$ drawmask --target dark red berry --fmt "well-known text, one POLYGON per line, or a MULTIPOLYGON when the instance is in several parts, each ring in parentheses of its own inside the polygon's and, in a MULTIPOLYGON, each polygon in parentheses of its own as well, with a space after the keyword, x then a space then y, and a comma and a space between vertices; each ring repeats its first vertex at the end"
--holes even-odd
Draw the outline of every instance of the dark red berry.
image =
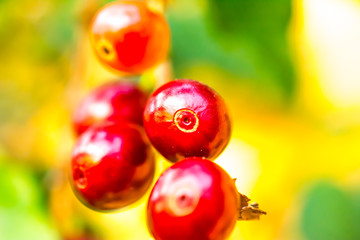
POLYGON ((73 150, 71 168, 73 187, 78 198, 87 206, 98 211, 106 211, 121 208, 134 202, 140 198, 146 191, 149 187, 152 181, 154 173, 154 160, 152 151, 150 145, 141 127, 125 122, 117 122, 116 124, 111 122, 104 122, 90 128, 81 135, 78 139, 73 150))
POLYGON ((78 136, 89 127, 101 121, 107 120, 114 121, 121 121, 125 120, 142 125, 143 111, 148 97, 146 93, 142 90, 135 83, 129 82, 113 82, 100 86, 84 98, 83 100, 75 110, 73 117, 74 130, 78 136))
POLYGON ((237 220, 238 214, 238 206, 240 206, 239 193, 238 193, 233 179, 220 167, 213 162, 206 159, 193 157, 176 163, 168 169, 160 176, 153 189, 149 198, 147 209, 148 228, 156 240, 182 240, 186 239, 207 240, 222 240, 229 236, 233 229, 237 220))
POLYGON ((218 156, 226 146, 230 138, 231 130, 231 125, 226 107, 222 98, 212 89, 206 85, 196 81, 190 80, 175 80, 164 85, 154 92, 147 102, 144 113, 144 125, 147 135, 154 146, 164 157, 173 162, 192 156, 203 157, 212 160, 218 156))
POLYGON ((134 74, 141 73, 146 70, 165 60, 168 51, 170 39, 170 33, 168 25, 163 15, 152 11, 148 7, 146 1, 129 1, 116 1, 105 6, 96 13, 90 26, 90 38, 93 49, 100 62, 105 66, 113 70, 134 74))

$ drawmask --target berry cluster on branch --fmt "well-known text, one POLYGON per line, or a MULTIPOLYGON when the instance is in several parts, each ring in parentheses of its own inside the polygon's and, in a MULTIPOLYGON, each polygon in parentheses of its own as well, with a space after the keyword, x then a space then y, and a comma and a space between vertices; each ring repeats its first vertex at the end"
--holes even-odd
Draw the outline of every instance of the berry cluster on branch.
MULTIPOLYGON (((168 160, 174 164, 163 172, 153 187, 147 203, 147 220, 149 229, 155 239, 226 239, 231 233, 237 220, 253 220, 266 213, 260 209, 256 203, 249 205, 249 198, 238 192, 233 178, 223 169, 213 162, 226 147, 231 138, 231 122, 225 102, 215 90, 200 82, 187 79, 181 79, 168 82, 154 91, 150 96, 136 83, 127 81, 111 82, 99 87, 85 97, 75 110, 73 120, 74 131, 77 138, 72 154, 71 167, 72 185, 75 194, 82 203, 91 209, 102 212, 110 212, 127 206, 139 200, 152 185, 156 163, 152 146, 168 160)), ((156 66, 166 59, 170 41, 169 27, 161 9, 165 7, 165 1, 155 0, 142 1, 125 0, 112 2, 100 9, 95 15, 90 25, 90 39, 93 50, 100 63, 109 70, 122 75, 138 75, 156 66)))

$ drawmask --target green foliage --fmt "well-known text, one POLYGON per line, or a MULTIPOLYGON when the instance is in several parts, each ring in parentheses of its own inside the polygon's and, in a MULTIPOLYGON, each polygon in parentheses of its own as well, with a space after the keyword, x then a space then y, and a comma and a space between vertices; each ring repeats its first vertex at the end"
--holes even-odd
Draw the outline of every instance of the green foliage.
POLYGON ((3 99, 0 103, 0 123, 13 122, 24 122, 35 112, 38 107, 49 99, 50 95, 53 96, 59 93, 55 91, 55 86, 60 86, 68 81, 69 58, 75 41, 75 32, 78 30, 77 1, 68 0, 60 1, 55 0, 45 1, 32 1, 28 0, 12 1, 7 0, 0 3, 0 98, 3 99))
POLYGON ((360 217, 358 210, 360 205, 358 201, 353 201, 349 195, 341 189, 329 182, 321 182, 312 187, 312 188, 308 194, 303 211, 301 222, 301 227, 307 240, 317 240, 321 239, 332 240, 349 240, 360 239, 360 234, 359 221, 360 217))
POLYGON ((210 27, 214 29, 214 34, 221 40, 223 45, 228 45, 234 51, 239 51, 239 44, 244 44, 243 47, 249 51, 248 55, 251 55, 253 59, 252 63, 257 72, 256 78, 262 79, 265 85, 273 83, 277 85, 281 88, 286 97, 290 97, 294 90, 295 84, 294 74, 290 56, 287 35, 287 31, 291 13, 291 0, 224 0, 220 1, 214 0, 210 0, 209 5, 208 18, 210 23, 210 27))
POLYGON ((37 215, 19 211, 15 210, 4 209, 0 208, 0 239, 13 240, 25 239, 28 240, 36 240, 40 239, 45 240, 55 240, 60 239, 55 230, 51 228, 47 220, 37 215))
POLYGON ((353 208, 352 211, 353 215, 356 219, 355 222, 358 223, 357 226, 359 230, 358 230, 358 235, 357 235, 360 240, 360 229, 359 229, 360 225, 359 226, 360 220, 360 187, 358 187, 358 188, 351 192, 351 199, 353 208))
POLYGON ((39 22, 36 27, 36 31, 34 34, 35 39, 39 39, 36 41, 34 41, 34 54, 29 54, 37 57, 38 59, 47 62, 55 60, 60 56, 66 51, 69 51, 74 41, 74 35, 77 25, 75 9, 75 5, 76 1, 67 0, 65 1, 58 1, 54 3, 54 10, 49 12, 44 17, 43 21, 39 22))
POLYGON ((238 73, 245 77, 253 76, 255 72, 250 62, 245 60, 246 50, 235 52, 227 51, 220 46, 212 37, 207 30, 205 22, 201 18, 187 19, 180 19, 169 17, 171 30, 172 28, 172 59, 175 71, 179 75, 187 68, 192 65, 200 62, 211 63, 228 71, 234 73, 238 73))
POLYGON ((52 228, 47 214, 44 210, 44 202, 45 194, 42 185, 36 175, 29 169, 24 166, 13 164, 10 158, 0 151, 0 239, 14 240, 21 239, 27 239, 31 240, 42 239, 48 240, 59 239, 56 230, 52 228))
MULTIPOLYGON (((180 78, 185 68, 203 62, 219 67, 238 77, 237 80, 244 81, 271 94, 276 98, 280 97, 286 105, 294 94, 295 86, 294 70, 292 65, 287 38, 287 32, 291 11, 290 0, 278 0, 274 1, 264 0, 251 1, 247 0, 209 0, 207 11, 198 4, 194 3, 190 6, 197 8, 201 14, 186 16, 169 11, 169 17, 172 33, 172 56, 175 72, 180 78)), ((228 83, 231 84, 231 79, 227 79, 228 83)), ((185 9, 183 14, 190 10, 185 9)))

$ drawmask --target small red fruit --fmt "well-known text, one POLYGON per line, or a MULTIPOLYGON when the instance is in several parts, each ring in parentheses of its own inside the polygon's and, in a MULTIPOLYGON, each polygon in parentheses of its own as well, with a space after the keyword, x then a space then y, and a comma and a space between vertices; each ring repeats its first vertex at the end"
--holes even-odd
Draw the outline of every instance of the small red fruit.
POLYGON ((142 125, 143 117, 143 111, 148 97, 146 93, 139 88, 135 83, 129 82, 113 82, 100 86, 84 98, 83 100, 75 110, 73 117, 73 123, 76 134, 79 135, 92 125, 105 120, 116 121, 121 121, 125 120, 142 125))
POLYGON ((157 181, 150 195, 147 208, 147 214, 148 226, 155 239, 160 240, 182 240, 186 239, 207 240, 222 240, 229 236, 233 229, 238 217, 238 208, 240 204, 239 196, 234 181, 223 169, 213 162, 202 158, 197 158, 193 157, 176 163, 164 172, 157 181))
POLYGON ((164 85, 154 92, 147 102, 144 112, 144 124, 145 130, 150 140, 154 146, 164 157, 173 162, 189 157, 204 157, 212 160, 218 156, 226 146, 230 138, 231 130, 231 124, 225 104, 222 98, 212 89, 206 85, 196 81, 190 80, 175 80, 164 85))
POLYGON ((138 200, 146 191, 149 187, 153 178, 155 165, 152 150, 141 127, 125 122, 117 122, 116 124, 111 122, 104 122, 90 128, 79 137, 74 147, 72 157, 71 168, 73 188, 78 198, 88 207, 98 211, 108 211, 124 207, 138 200))
POLYGON ((93 49, 100 62, 105 66, 113 70, 134 74, 138 74, 148 69, 165 60, 168 51, 170 39, 170 34, 169 27, 163 15, 152 11, 148 7, 146 1, 129 1, 116 1, 105 6, 96 13, 90 26, 90 38, 93 49))

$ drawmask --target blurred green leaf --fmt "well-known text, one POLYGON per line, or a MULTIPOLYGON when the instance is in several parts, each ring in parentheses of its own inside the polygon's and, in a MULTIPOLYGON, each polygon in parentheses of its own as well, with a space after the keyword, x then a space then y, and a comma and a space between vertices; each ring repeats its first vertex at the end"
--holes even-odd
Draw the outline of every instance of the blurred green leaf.
POLYGON ((0 208, 0 239, 13 240, 25 239, 28 240, 53 240, 60 239, 55 229, 50 226, 49 222, 45 219, 39 216, 34 214, 30 214, 25 211, 21 211, 10 209, 4 209, 0 208))
POLYGON ((0 239, 12 240, 25 239, 34 240, 41 239, 48 240, 59 239, 58 234, 51 224, 50 218, 44 211, 45 206, 44 201, 45 196, 44 191, 44 186, 39 181, 36 174, 30 169, 17 163, 16 165, 10 157, 5 154, 0 147, 0 239))
POLYGON ((181 75, 181 72, 192 65, 200 62, 211 63, 221 67, 230 72, 240 73, 244 77, 249 77, 254 75, 255 71, 249 61, 245 61, 246 49, 239 52, 227 52, 214 40, 206 29, 206 25, 203 20, 199 18, 189 19, 176 19, 178 18, 169 17, 170 27, 172 30, 172 58, 175 74, 181 75), (241 55, 245 55, 242 58, 241 55))
POLYGON ((360 239, 359 219, 355 211, 356 206, 347 193, 346 193, 330 182, 324 182, 326 181, 315 184, 309 192, 306 199, 301 220, 301 227, 307 240, 318 240, 322 239, 331 240, 351 240, 360 239))
POLYGON ((76 1, 68 0, 62 1, 56 1, 54 6, 54 10, 48 13, 41 22, 37 25, 38 32, 35 36, 40 39, 39 44, 35 42, 34 46, 37 52, 43 54, 45 62, 50 60, 64 53, 64 51, 69 50, 72 45, 74 41, 75 30, 77 30, 77 24, 76 15, 75 11, 76 1))
POLYGON ((244 47, 250 52, 247 54, 252 56, 252 62, 253 66, 256 70, 257 75, 256 77, 262 80, 264 84, 269 84, 268 82, 276 83, 281 89, 284 96, 288 99, 292 96, 295 86, 295 77, 290 55, 287 36, 288 25, 291 17, 291 0, 224 0, 220 1, 214 0, 210 0, 209 5, 208 18, 209 26, 213 31, 213 35, 226 47, 234 51, 239 51, 244 47))
POLYGON ((11 164, 12 160, 6 157, 2 157, 4 160, 0 164, 0 207, 5 208, 13 208, 20 209, 28 211, 31 209, 37 210, 42 208, 43 203, 42 199, 44 195, 42 188, 33 172, 25 167, 20 165, 11 164))
MULTIPOLYGON (((295 77, 286 36, 291 13, 290 0, 278 0, 274 1, 262 0, 251 1, 245 0, 209 0, 207 10, 197 1, 187 4, 188 8, 181 9, 177 5, 167 11, 172 34, 172 58, 176 77, 181 77, 185 69, 200 63, 204 63, 218 67, 237 77, 236 80, 240 80, 250 84, 259 90, 269 93, 276 99, 282 99, 284 104, 290 103, 294 92, 295 84, 295 77), (191 10, 187 9, 191 6, 191 10), (191 14, 187 14, 190 10, 191 14)), ((233 79, 223 79, 230 84, 233 79)))
MULTIPOLYGON (((356 190, 351 193, 351 197, 352 203, 354 207, 353 212, 356 218, 356 222, 359 223, 360 223, 360 188, 357 188, 356 190)), ((359 230, 359 240, 360 238, 360 229, 359 230)), ((360 224, 359 227, 360 228, 360 224)))
POLYGON ((219 1, 213 0, 209 0, 209 11, 211 22, 216 29, 227 37, 235 34, 240 35, 248 35, 253 37, 257 41, 267 42, 272 40, 275 38, 283 38, 280 36, 285 35, 291 15, 291 0, 225 0, 219 1), (267 37, 261 40, 261 36, 267 37))

